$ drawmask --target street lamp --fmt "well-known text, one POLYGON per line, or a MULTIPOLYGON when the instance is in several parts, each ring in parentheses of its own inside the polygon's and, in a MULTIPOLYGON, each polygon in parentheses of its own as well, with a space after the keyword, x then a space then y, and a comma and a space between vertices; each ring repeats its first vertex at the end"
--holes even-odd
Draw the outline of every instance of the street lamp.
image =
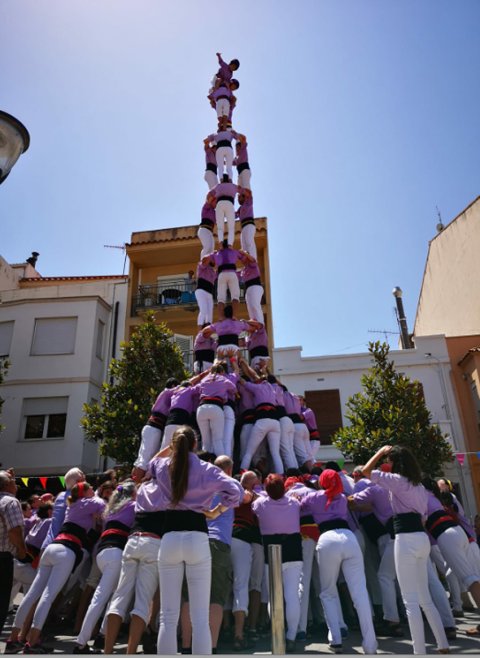
POLYGON ((0 110, 0 184, 4 182, 20 155, 28 149, 30 141, 30 136, 27 129, 20 121, 11 115, 0 110))

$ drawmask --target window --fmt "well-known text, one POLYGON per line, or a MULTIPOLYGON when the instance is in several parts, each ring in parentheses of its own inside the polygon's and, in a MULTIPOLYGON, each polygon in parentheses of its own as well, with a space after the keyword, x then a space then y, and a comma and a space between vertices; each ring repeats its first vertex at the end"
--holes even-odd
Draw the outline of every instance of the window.
POLYGON ((177 344, 181 350, 184 364, 186 370, 192 372, 193 370, 193 338, 190 336, 175 334, 173 337, 173 342, 177 344))
POLYGON ((323 445, 330 445, 332 442, 331 438, 337 430, 343 427, 340 397, 340 393, 338 389, 333 389, 329 390, 305 391, 305 397, 307 406, 311 408, 315 413, 322 446, 323 445))
POLYGON ((0 357, 7 357, 10 353, 11 340, 12 338, 14 325, 14 321, 8 321, 6 322, 0 322, 0 357))
POLYGON ((62 318, 36 318, 31 351, 31 355, 43 355, 70 354, 74 354, 77 322, 77 317, 66 317, 62 318))
POLYGON ((68 401, 68 397, 53 397, 51 398, 25 398, 23 404, 23 416, 24 420, 23 439, 27 440, 32 439, 44 439, 63 438, 65 435, 68 401))
POLYGON ((97 330, 96 351, 96 355, 99 359, 103 360, 103 345, 104 335, 105 323, 99 319, 98 322, 97 330))

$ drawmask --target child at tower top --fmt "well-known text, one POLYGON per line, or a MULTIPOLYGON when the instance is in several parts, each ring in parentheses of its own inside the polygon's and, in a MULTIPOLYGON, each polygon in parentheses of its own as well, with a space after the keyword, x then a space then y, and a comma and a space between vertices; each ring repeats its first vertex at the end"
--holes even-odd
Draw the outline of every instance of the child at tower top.
POLYGON ((216 75, 216 79, 222 81, 220 82, 228 83, 232 80, 233 72, 239 69, 240 63, 238 59, 234 59, 228 64, 224 61, 220 53, 216 53, 218 60, 219 64, 219 68, 216 75))

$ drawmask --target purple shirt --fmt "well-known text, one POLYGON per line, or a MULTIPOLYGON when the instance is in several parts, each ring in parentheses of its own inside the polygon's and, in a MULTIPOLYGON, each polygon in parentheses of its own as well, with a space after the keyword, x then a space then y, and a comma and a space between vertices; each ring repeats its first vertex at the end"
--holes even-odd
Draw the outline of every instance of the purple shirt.
POLYGON ((150 468, 154 474, 157 483, 159 499, 163 499, 164 507, 159 509, 191 510, 196 512, 200 512, 211 507, 214 496, 218 494, 221 504, 229 508, 238 506, 243 499, 244 491, 240 483, 228 476, 219 468, 201 460, 193 453, 189 453, 189 464, 188 487, 186 494, 182 500, 174 507, 171 502, 171 485, 169 467, 171 458, 157 458, 150 462, 150 468))
POLYGON ((240 384, 239 389, 240 398, 239 403, 239 413, 242 413, 248 410, 252 410, 255 407, 253 394, 246 388, 240 384))
POLYGON ((272 383, 274 384, 271 384, 275 392, 276 405, 279 406, 284 407, 284 392, 282 387, 278 384, 276 383, 272 383))
POLYGON ((209 146, 205 147, 205 151, 206 165, 211 164, 217 166, 216 155, 216 154, 213 148, 209 146))
POLYGON ((244 382, 244 387, 252 393, 255 407, 261 404, 268 404, 276 406, 276 399, 275 392, 271 384, 266 381, 261 382, 257 383, 244 382))
POLYGON ((199 279, 203 279, 213 284, 217 278, 217 274, 215 269, 210 265, 205 265, 200 263, 197 265, 196 276, 197 282, 199 279))
POLYGON ((236 250, 229 247, 217 251, 207 257, 212 259, 216 263, 217 267, 224 265, 235 265, 240 259, 241 254, 236 250))
POLYGON ((260 279, 260 270, 256 261, 246 261, 244 256, 243 259, 241 254, 241 260, 245 261, 244 266, 240 272, 240 279, 245 283, 251 280, 256 279, 260 279))
POLYGON ((253 204, 253 200, 251 199, 247 199, 241 204, 236 212, 236 216, 241 220, 252 219, 254 218, 253 204))
POLYGON ((372 511, 373 513, 381 523, 385 525, 388 520, 392 517, 393 511, 387 491, 378 485, 372 483, 365 479, 367 484, 363 490, 353 494, 354 501, 360 503, 368 503, 372 505, 372 511))
POLYGON ((212 191, 217 199, 223 196, 227 196, 234 199, 239 189, 237 185, 233 183, 229 182, 222 182, 215 186, 212 191))
POLYGON ((238 136, 236 132, 232 130, 225 130, 223 131, 219 131, 218 133, 209 135, 206 139, 210 142, 217 144, 221 141, 227 141, 231 143, 232 139, 238 139, 238 136))
POLYGON ((135 500, 128 500, 118 511, 108 514, 105 518, 105 523, 112 521, 117 521, 125 525, 130 528, 133 526, 135 514, 135 500))
POLYGON ((445 512, 446 515, 445 509, 442 503, 438 499, 431 491, 427 490, 428 499, 427 502, 427 515, 429 516, 435 512, 440 511, 445 512))
POLYGON ((243 331, 247 331, 250 329, 250 325, 246 321, 242 320, 225 319, 209 325, 218 336, 234 334, 238 335, 243 331))
POLYGON ((160 393, 155 402, 152 408, 152 413, 160 413, 167 417, 170 409, 171 401, 174 392, 174 388, 166 388, 160 393))
POLYGON ((286 413, 289 415, 292 414, 296 414, 301 416, 301 404, 299 398, 295 395, 288 391, 284 391, 284 396, 286 413))
POLYGON ((373 470, 371 474, 371 481, 379 485, 388 490, 391 503, 394 514, 409 513, 414 512, 426 517, 427 511, 428 497, 426 489, 421 485, 414 485, 406 478, 400 474, 384 472, 379 470, 373 470))
POLYGON ((197 402, 196 392, 193 389, 193 387, 176 387, 171 400, 171 404, 170 411, 174 409, 181 409, 186 411, 191 414, 196 406, 197 402))
POLYGON ((227 63, 223 60, 221 56, 218 56, 219 66, 216 76, 221 80, 227 83, 231 81, 233 75, 233 71, 232 71, 227 63))
POLYGON ((71 522, 78 525, 87 531, 94 527, 96 521, 95 517, 100 516, 103 512, 106 506, 105 501, 95 496, 91 498, 82 498, 76 501, 67 507, 65 515, 65 522, 71 522))
POLYGON ((238 144, 240 144, 240 148, 237 150, 237 154, 235 159, 234 160, 233 164, 237 166, 241 164, 248 163, 248 158, 247 145, 244 141, 243 143, 239 141, 238 144))
POLYGON ((205 350, 212 350, 216 351, 217 343, 212 337, 205 337, 201 330, 195 338, 194 345, 194 351, 205 350))
POLYGON ((232 92, 230 88, 227 86, 222 85, 216 89, 210 94, 211 98, 215 101, 217 101, 219 97, 226 97, 230 100, 232 96, 232 92))
POLYGON ((193 389, 200 394, 200 404, 205 398, 212 397, 220 398, 225 403, 230 396, 230 393, 234 398, 236 391, 236 386, 228 379, 224 376, 217 374, 210 374, 203 378, 193 389))
MULTIPOLYGON (((247 349, 251 350, 256 347, 263 346, 268 348, 268 335, 263 325, 262 327, 249 334, 247 340, 247 349)), ((282 399, 284 397, 282 394, 282 399)), ((283 395, 283 388, 282 393, 283 395)))
POLYGON ((216 220, 215 208, 208 202, 204 202, 206 203, 202 206, 201 215, 201 220, 206 219, 212 221, 214 224, 216 220))
POLYGON ((285 495, 277 501, 267 496, 263 496, 254 500, 252 504, 252 509, 258 518, 260 531, 262 535, 282 534, 289 534, 300 533, 300 502, 294 498, 285 495))
POLYGON ((317 430, 317 424, 315 415, 312 409, 305 407, 306 408, 302 408, 302 413, 304 417, 305 424, 306 424, 309 430, 317 430))
POLYGON ((329 506, 325 507, 328 501, 325 491, 322 490, 318 491, 314 491, 305 496, 301 502, 301 516, 312 515, 314 520, 317 524, 335 519, 341 519, 348 522, 348 515, 347 500, 344 494, 340 494, 333 498, 329 506))
POLYGON ((37 519, 37 523, 32 527, 25 538, 25 543, 30 545, 40 550, 46 537, 52 522, 52 518, 47 518, 45 519, 37 519))

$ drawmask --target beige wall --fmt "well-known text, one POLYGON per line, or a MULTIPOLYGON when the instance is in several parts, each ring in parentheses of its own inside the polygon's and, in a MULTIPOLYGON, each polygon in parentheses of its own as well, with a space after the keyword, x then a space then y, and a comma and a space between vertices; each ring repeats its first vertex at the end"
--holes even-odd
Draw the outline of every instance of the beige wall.
POLYGON ((419 335, 443 334, 447 336, 475 335, 480 333, 480 305, 479 301, 480 279, 480 197, 479 197, 431 241, 417 311, 414 334, 419 335))

